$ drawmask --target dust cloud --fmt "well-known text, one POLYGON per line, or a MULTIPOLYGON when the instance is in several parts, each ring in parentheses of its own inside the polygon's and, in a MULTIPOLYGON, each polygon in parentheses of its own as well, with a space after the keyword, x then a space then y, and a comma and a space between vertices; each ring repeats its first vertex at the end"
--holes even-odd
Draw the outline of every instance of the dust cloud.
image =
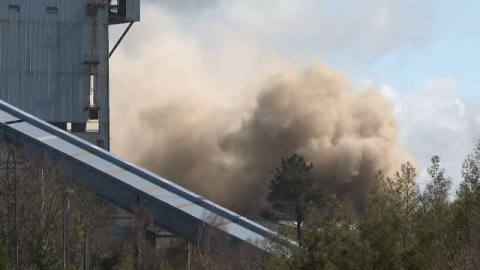
POLYGON ((125 158, 224 206, 248 215, 258 213, 266 204, 264 200, 270 179, 270 170, 278 166, 282 158, 296 152, 314 163, 316 176, 325 189, 342 194, 350 194, 357 205, 361 204, 377 170, 390 172, 398 168, 399 164, 409 159, 408 154, 397 146, 398 127, 392 104, 374 89, 355 89, 344 75, 321 62, 314 62, 306 66, 284 61, 273 52, 253 45, 216 28, 220 40, 213 51, 205 52, 198 40, 185 34, 177 28, 167 14, 152 13, 144 14, 144 25, 135 35, 143 43, 119 51, 112 61, 112 150, 125 158))

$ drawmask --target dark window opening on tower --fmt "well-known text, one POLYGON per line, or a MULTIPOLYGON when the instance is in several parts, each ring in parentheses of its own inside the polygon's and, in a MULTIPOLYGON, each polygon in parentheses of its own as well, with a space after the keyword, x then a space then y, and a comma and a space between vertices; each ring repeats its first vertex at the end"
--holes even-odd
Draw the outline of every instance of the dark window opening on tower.
POLYGON ((110 0, 109 5, 109 15, 113 20, 117 19, 121 20, 122 19, 126 16, 126 0, 110 0))
POLYGON ((101 139, 97 141, 97 143, 98 147, 103 148, 105 147, 104 140, 101 139))
POLYGON ((49 6, 47 7, 46 8, 46 12, 49 14, 58 14, 58 8, 56 7, 49 6))
POLYGON ((68 124, 70 123, 64 122, 49 122, 49 123, 58 128, 66 131, 70 131, 71 129, 71 122, 69 127, 68 124))
POLYGON ((11 11, 18 12, 20 11, 20 6, 18 5, 8 5, 8 9, 11 11))
POLYGON ((88 111, 89 111, 88 119, 91 120, 98 120, 99 116, 98 109, 95 107, 90 107, 88 111))
POLYGON ((126 14, 126 1, 124 0, 111 0, 110 3, 110 8, 109 10, 111 14, 113 14, 123 16, 126 14))
POLYGON ((72 122, 71 125, 71 132, 85 132, 86 130, 86 128, 87 124, 85 123, 80 123, 72 122))

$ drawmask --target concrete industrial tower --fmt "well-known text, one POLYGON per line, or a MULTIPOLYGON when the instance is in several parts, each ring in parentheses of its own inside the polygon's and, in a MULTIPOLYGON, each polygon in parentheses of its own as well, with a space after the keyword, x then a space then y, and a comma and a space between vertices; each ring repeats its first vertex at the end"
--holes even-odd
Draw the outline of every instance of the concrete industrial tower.
POLYGON ((283 245, 285 241, 268 229, 246 218, 220 206, 170 181, 116 157, 110 153, 109 132, 109 57, 114 51, 109 52, 108 25, 130 23, 120 41, 133 23, 140 20, 140 0, 0 0, 0 143, 14 143, 29 153, 43 155, 64 161, 72 179, 106 200, 130 212, 143 209, 149 212, 155 225, 164 229, 193 243, 200 243, 204 237, 205 227, 212 227, 236 243, 241 242, 263 249, 272 239, 283 245), (209 219, 213 216, 222 218, 221 224, 214 223, 209 219))
POLYGON ((110 124, 109 107, 109 25, 140 21, 140 0, 0 0, 0 90, 0 99, 58 127, 86 140, 106 150, 110 150, 109 135, 110 124))

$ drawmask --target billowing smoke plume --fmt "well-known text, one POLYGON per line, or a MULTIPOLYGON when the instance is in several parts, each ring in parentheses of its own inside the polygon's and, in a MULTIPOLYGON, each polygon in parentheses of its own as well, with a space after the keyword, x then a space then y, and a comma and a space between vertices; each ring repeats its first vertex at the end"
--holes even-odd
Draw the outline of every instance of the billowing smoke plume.
MULTIPOLYGON (((269 82, 266 87, 259 92, 256 106, 251 117, 245 120, 241 128, 221 138, 219 143, 222 150, 233 156, 240 165, 241 171, 237 177, 241 184, 237 190, 245 194, 252 194, 254 202, 265 194, 269 168, 277 167, 281 158, 295 152, 301 154, 314 163, 316 175, 325 188, 341 193, 349 192, 359 204, 378 170, 389 171, 406 159, 397 147, 397 127, 391 104, 374 91, 352 92, 347 80, 339 73, 324 65, 315 64, 306 70, 290 70, 269 82)), ((240 204, 242 200, 241 196, 234 199, 240 204)))
POLYGON ((112 134, 114 151, 131 160, 220 204, 246 214, 256 213, 262 208, 270 179, 269 171, 278 166, 281 159, 295 152, 303 155, 314 164, 318 180, 325 188, 335 192, 351 194, 357 204, 361 203, 366 191, 378 170, 391 171, 408 158, 397 146, 397 126, 392 104, 373 90, 355 90, 343 75, 321 63, 313 63, 310 67, 286 66, 274 55, 228 37, 216 53, 220 58, 205 55, 197 43, 181 35, 169 22, 167 17, 156 16, 155 26, 163 25, 152 38, 151 28, 140 34, 143 43, 132 52, 119 52, 113 65, 112 107, 114 124, 112 134))

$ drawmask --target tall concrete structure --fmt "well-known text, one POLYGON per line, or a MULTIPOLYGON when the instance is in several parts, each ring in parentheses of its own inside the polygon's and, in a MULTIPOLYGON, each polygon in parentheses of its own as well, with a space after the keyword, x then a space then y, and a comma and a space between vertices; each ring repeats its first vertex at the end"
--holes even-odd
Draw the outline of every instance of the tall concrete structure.
POLYGON ((109 136, 110 123, 109 112, 109 25, 139 21, 140 17, 140 0, 0 0, 0 89, 0 99, 5 101, 64 130, 68 131, 106 150, 110 149, 109 136))

